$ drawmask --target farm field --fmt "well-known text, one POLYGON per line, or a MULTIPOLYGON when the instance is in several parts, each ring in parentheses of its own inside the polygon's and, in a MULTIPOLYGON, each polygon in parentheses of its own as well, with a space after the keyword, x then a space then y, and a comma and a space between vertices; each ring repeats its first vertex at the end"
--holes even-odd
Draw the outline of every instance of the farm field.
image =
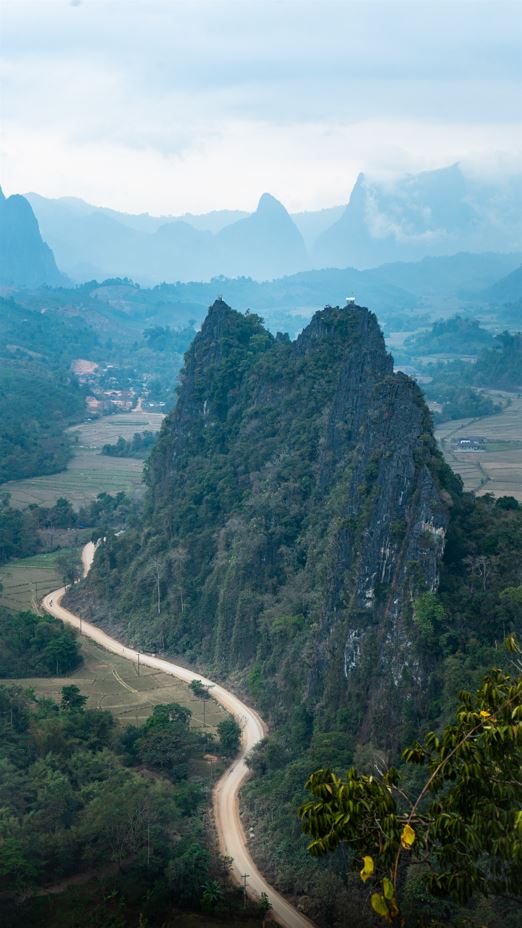
POLYGON ((21 559, 13 560, 0 568, 0 582, 3 588, 0 592, 0 605, 16 611, 35 609, 38 602, 49 592, 61 586, 62 582, 56 566, 56 558, 64 551, 62 550, 21 559))
POLYGON ((117 458, 101 455, 101 449, 104 444, 115 443, 120 435, 128 441, 136 432, 160 430, 163 414, 144 411, 134 411, 106 417, 71 427, 68 432, 76 443, 73 448, 73 456, 66 470, 57 474, 7 482, 2 485, 2 490, 11 494, 11 505, 22 508, 34 503, 51 507, 59 497, 66 497, 77 508, 94 499, 101 492, 115 493, 123 491, 133 495, 141 490, 144 460, 132 458, 117 458))
POLYGON ((494 399, 511 400, 500 415, 471 419, 453 420, 444 423, 435 430, 436 437, 447 461, 455 472, 462 477, 465 489, 474 491, 478 494, 493 493, 496 497, 510 495, 522 503, 522 397, 499 391, 486 391, 494 399), (478 437, 486 439, 486 451, 459 451, 454 449, 454 442, 469 437, 478 437))
POLYGON ((215 734, 218 723, 229 717, 224 709, 213 699, 202 700, 193 695, 188 686, 174 677, 147 667, 140 667, 139 673, 136 665, 123 657, 107 652, 87 638, 81 638, 81 647, 85 663, 75 671, 65 677, 37 678, 25 678, 14 681, 18 685, 32 688, 38 696, 43 696, 59 701, 62 687, 73 684, 79 687, 83 695, 87 696, 87 705, 92 708, 108 709, 122 724, 141 724, 152 712, 155 705, 176 702, 189 708, 192 712, 191 725, 195 728, 204 728, 215 734))
MULTIPOLYGON (((193 727, 204 727, 215 733, 218 722, 228 717, 220 705, 212 699, 202 700, 194 696, 188 686, 174 677, 147 667, 140 667, 139 675, 136 665, 123 658, 105 651, 89 639, 81 637, 80 641, 84 662, 81 667, 66 677, 17 679, 15 684, 34 689, 37 695, 59 700, 62 687, 71 683, 77 685, 88 699, 88 705, 94 708, 108 709, 123 723, 142 723, 150 714, 157 703, 177 702, 191 709, 193 727)), ((45 594, 61 586, 62 582, 55 561, 59 551, 9 562, 0 569, 0 581, 4 588, 0 595, 0 605, 18 611, 27 609, 38 610, 38 604, 45 594)))

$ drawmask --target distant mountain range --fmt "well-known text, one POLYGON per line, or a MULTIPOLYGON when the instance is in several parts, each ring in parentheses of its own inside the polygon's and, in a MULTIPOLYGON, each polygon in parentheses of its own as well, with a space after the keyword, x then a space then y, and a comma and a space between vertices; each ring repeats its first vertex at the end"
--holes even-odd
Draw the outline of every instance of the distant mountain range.
POLYGON ((27 286, 36 287, 44 283, 55 285, 63 284, 67 278, 58 270, 52 251, 42 239, 36 219, 29 203, 23 196, 15 195, 6 198, 0 188, 0 283, 15 286, 27 286))
POLYGON ((248 277, 261 282, 320 269, 379 269, 374 280, 435 298, 440 290, 440 264, 429 264, 436 258, 446 256, 444 292, 453 273, 457 295, 483 290, 514 269, 513 255, 522 251, 522 233, 519 219, 522 209, 522 174, 494 184, 467 177, 457 164, 445 169, 402 177, 392 184, 376 183, 359 174, 347 206, 290 215, 282 204, 268 193, 262 195, 255 213, 227 210, 177 217, 128 214, 91 205, 77 198, 48 199, 32 192, 26 196, 0 197, 0 283, 17 286, 64 283, 57 265, 74 281, 128 277, 146 286, 162 282, 208 281, 221 277, 248 277), (491 261, 483 261, 485 252, 497 253, 498 274, 491 276, 491 261), (510 254, 503 264, 500 253, 510 254))
POLYGON ((522 302, 522 264, 509 274, 485 290, 483 296, 491 302, 503 304, 518 303, 522 302))
POLYGON ((467 176, 457 164, 444 169, 405 176, 390 184, 374 183, 360 173, 348 204, 340 219, 320 235, 312 251, 314 266, 344 266, 348 263, 361 268, 393 261, 413 261, 428 256, 448 255, 461 251, 514 251, 522 248, 522 226, 520 222, 522 207, 522 175, 507 178, 501 183, 488 182, 467 176))
POLYGON ((514 252, 522 250, 522 232, 519 218, 522 208, 522 174, 494 182, 470 177, 457 164, 443 169, 404 176, 393 182, 376 182, 360 174, 347 205, 290 215, 279 201, 265 193, 253 214, 228 209, 195 216, 188 213, 177 217, 128 214, 91 205, 75 198, 48 199, 33 193, 27 194, 45 239, 54 251, 59 266, 75 280, 127 275, 145 285, 166 281, 208 280, 217 276, 249 276, 262 281, 306 270, 330 267, 364 269, 391 262, 412 262, 430 256, 452 255, 458 252, 514 252))

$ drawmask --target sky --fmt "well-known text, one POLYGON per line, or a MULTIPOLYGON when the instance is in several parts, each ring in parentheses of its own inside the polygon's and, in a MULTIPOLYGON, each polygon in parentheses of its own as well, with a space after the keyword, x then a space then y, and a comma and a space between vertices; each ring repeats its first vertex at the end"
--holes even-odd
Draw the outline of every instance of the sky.
POLYGON ((268 190, 293 212, 345 203, 359 171, 382 177, 445 166, 459 160, 467 171, 494 174, 520 170, 522 150, 522 3, 499 0, 360 0, 28 0, 0 0, 0 182, 6 194, 35 191, 46 196, 75 196, 123 211, 177 214, 224 208, 254 209, 260 195, 268 190))

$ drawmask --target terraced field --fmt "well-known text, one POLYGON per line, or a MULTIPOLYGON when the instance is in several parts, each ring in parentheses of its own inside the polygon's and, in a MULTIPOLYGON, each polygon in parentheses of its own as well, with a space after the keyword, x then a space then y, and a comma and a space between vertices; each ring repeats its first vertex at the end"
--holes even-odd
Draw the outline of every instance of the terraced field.
POLYGON ((71 684, 78 686, 87 699, 87 703, 90 707, 110 710, 117 719, 125 724, 141 724, 152 712, 155 704, 176 702, 189 708, 192 712, 191 725, 196 728, 205 728, 215 733, 218 723, 229 717, 224 709, 213 699, 202 700, 194 696, 188 686, 174 677, 147 667, 140 666, 139 673, 137 667, 126 659, 105 651, 90 640, 81 638, 81 648, 84 659, 83 665, 67 677, 37 678, 27 678, 16 680, 17 685, 33 688, 37 695, 51 698, 59 701, 62 687, 71 684))
POLYGON ((33 557, 13 560, 0 568, 0 582, 2 586, 0 593, 0 605, 18 611, 36 608, 38 603, 47 593, 60 586, 62 582, 56 566, 56 559, 61 552, 58 551, 46 554, 40 554, 33 557))
MULTIPOLYGON (((81 646, 84 662, 79 669, 67 677, 45 678, 29 678, 13 681, 22 686, 33 688, 38 695, 60 700, 61 687, 73 683, 80 687, 90 706, 108 709, 124 723, 139 724, 152 713, 154 705, 160 703, 177 702, 191 709, 193 726, 206 728, 215 733, 217 724, 228 716, 218 703, 211 699, 204 701, 194 696, 188 686, 172 676, 141 666, 138 674, 136 666, 123 657, 107 652, 88 639, 81 637, 81 646)), ((59 587, 62 582, 54 562, 59 551, 11 562, 0 569, 0 581, 4 588, 0 595, 0 605, 16 610, 37 610, 39 602, 45 594, 59 587)))
POLYGON ((450 466, 462 477, 465 489, 474 491, 478 494, 493 493, 496 497, 510 495, 522 502, 522 397, 517 394, 510 394, 499 391, 487 391, 492 398, 510 401, 501 414, 481 418, 456 420, 445 422, 436 429, 436 437, 450 466), (457 451, 454 446, 455 442, 472 436, 486 439, 486 451, 457 451))
POLYGON ((76 440, 73 457, 66 471, 57 474, 4 483, 1 489, 11 494, 11 505, 23 508, 32 503, 48 506, 53 505, 59 497, 67 497, 76 508, 94 499, 101 492, 115 493, 122 490, 130 494, 140 492, 142 484, 143 460, 131 458, 115 458, 99 454, 105 443, 115 443, 120 435, 127 440, 136 432, 160 430, 163 414, 136 411, 106 417, 72 427, 68 433, 76 440))

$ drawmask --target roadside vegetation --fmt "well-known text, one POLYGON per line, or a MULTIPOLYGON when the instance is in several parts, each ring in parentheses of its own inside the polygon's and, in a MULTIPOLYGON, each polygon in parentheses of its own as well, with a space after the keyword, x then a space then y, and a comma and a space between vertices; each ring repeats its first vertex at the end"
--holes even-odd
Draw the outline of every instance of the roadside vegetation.
MULTIPOLYGON (((518 809, 521 740, 522 736, 522 664, 513 661, 515 676, 494 669, 485 677, 476 693, 460 691, 458 708, 450 724, 438 733, 432 732, 402 751, 402 770, 392 767, 373 775, 361 774, 352 766, 342 778, 327 769, 318 769, 308 777, 306 788, 313 798, 298 809, 304 832, 311 838, 307 851, 315 858, 335 851, 343 843, 350 851, 351 865, 370 892, 370 906, 386 925, 421 925, 442 926, 459 919, 460 906, 487 907, 487 897, 496 897, 504 926, 515 925, 520 913, 522 874, 521 844, 522 814, 518 809)), ((514 635, 508 640, 509 650, 520 653, 514 635)))
MULTIPOLYGON (((5 928, 39 928, 64 925, 63 911, 73 912, 76 928, 112 928, 175 923, 176 913, 202 912, 211 924, 213 913, 240 925, 244 898, 229 882, 227 864, 216 857, 205 821, 209 787, 201 778, 190 773, 190 763, 210 747, 217 750, 209 735, 190 729, 190 711, 176 704, 158 705, 144 725, 120 729, 109 712, 85 708, 85 698, 75 685, 64 686, 59 704, 14 687, 0 687, 0 749, 2 813, 0 851, 0 902, 5 928), (73 885, 83 873, 92 887, 73 885), (67 891, 65 906, 55 890, 67 891)), ((252 924, 260 924, 264 912, 250 903, 247 909, 252 924)))

